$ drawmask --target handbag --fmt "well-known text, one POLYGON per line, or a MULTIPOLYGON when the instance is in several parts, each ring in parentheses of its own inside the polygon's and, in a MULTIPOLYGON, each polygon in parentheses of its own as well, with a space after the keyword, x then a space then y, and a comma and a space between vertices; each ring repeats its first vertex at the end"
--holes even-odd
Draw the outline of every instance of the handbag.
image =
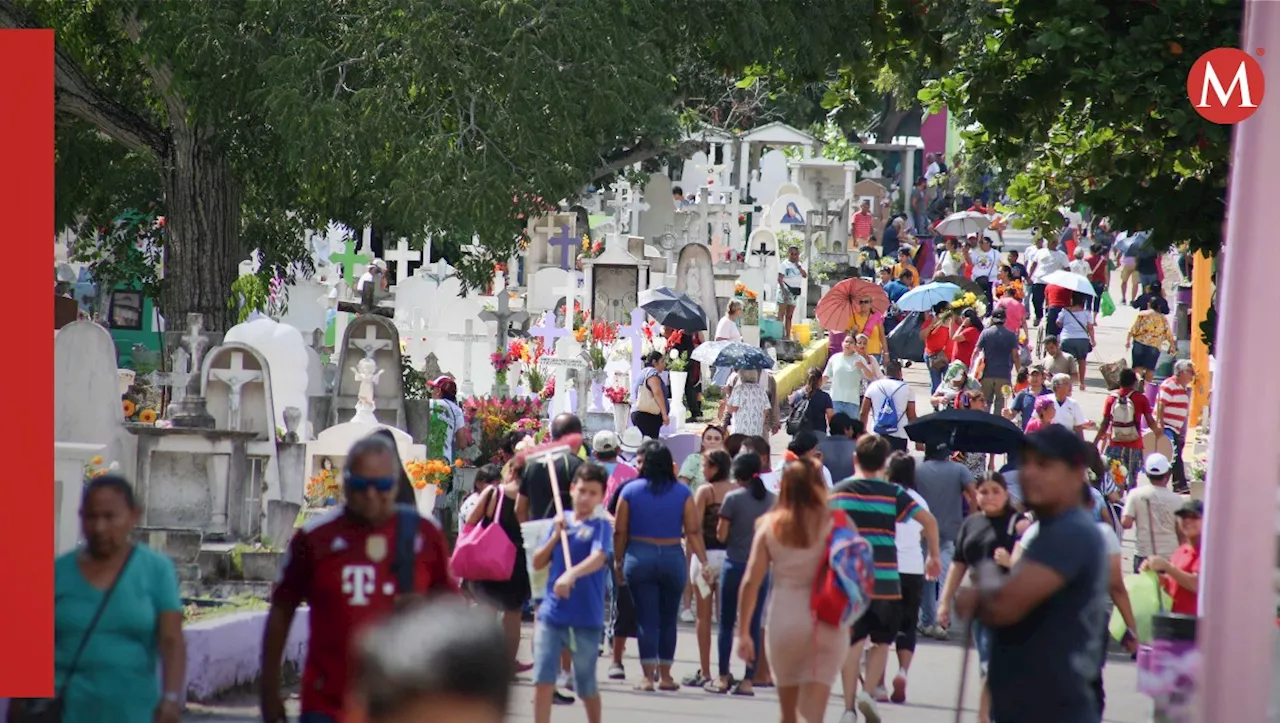
POLYGON ((638 412, 660 416, 662 413, 662 408, 658 403, 652 389, 647 383, 654 375, 646 376, 642 381, 637 399, 636 411, 638 412))
POLYGON ((96 627, 120 580, 124 576, 136 548, 132 548, 120 570, 105 593, 88 626, 71 660, 62 684, 54 698, 38 698, 14 700, 11 704, 10 720, 20 723, 61 723, 63 716, 64 698, 79 662, 96 627))
POLYGON ((493 517, 487 524, 467 524, 458 536, 451 562, 451 569, 456 577, 470 581, 503 581, 510 580, 513 572, 517 553, 516 547, 498 521, 501 515, 505 498, 505 489, 499 487, 499 495, 493 517))

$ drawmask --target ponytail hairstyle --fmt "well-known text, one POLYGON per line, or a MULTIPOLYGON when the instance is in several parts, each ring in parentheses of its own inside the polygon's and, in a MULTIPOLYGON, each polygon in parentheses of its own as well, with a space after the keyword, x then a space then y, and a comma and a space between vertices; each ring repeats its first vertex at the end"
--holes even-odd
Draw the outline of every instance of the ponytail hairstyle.
POLYGON ((808 396, 811 396, 820 390, 823 376, 822 370, 816 367, 809 369, 806 376, 806 392, 808 396))
POLYGON ((760 456, 751 451, 743 451, 733 459, 732 470, 734 481, 749 491, 753 499, 759 501, 765 498, 767 491, 761 478, 762 462, 760 456))

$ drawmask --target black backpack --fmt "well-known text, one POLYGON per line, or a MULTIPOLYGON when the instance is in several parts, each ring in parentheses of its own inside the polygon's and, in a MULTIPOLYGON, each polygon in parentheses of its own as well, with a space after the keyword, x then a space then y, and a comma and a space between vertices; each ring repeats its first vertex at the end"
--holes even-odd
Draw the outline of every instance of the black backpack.
POLYGON ((807 412, 810 401, 810 396, 806 394, 792 406, 786 424, 786 430, 788 434, 794 435, 803 430, 811 427, 811 423, 807 416, 807 412))

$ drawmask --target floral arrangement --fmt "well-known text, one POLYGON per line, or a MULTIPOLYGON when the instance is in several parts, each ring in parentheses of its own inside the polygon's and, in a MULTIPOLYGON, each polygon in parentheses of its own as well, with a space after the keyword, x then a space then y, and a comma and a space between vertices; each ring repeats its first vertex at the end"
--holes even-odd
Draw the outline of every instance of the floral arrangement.
POLYGON ((429 484, 434 485, 439 493, 445 492, 447 484, 453 473, 453 467, 443 459, 437 459, 425 460, 417 459, 409 462, 406 466, 406 470, 415 489, 420 490, 425 489, 429 484))
POLYGON ((985 315, 985 304, 980 297, 972 292, 961 291, 951 303, 951 310, 956 313, 968 308, 970 308, 977 312, 979 316, 985 315))
POLYGON ((131 399, 126 398, 122 400, 122 410, 126 421, 131 421, 147 425, 154 425, 157 421, 159 416, 155 409, 148 407, 143 407, 131 399))
POLYGON ((508 348, 508 354, 514 354, 520 363, 525 377, 528 381, 530 392, 540 393, 544 386, 545 379, 538 365, 539 360, 544 356, 546 352, 543 339, 539 337, 526 342, 522 341, 512 341, 508 348))
POLYGON ((87 482, 119 469, 119 462, 113 462, 108 466, 104 466, 104 458, 100 455, 92 457, 84 468, 84 479, 87 482))
POLYGON ((524 345, 517 341, 513 341, 505 350, 490 353, 490 362, 494 370, 497 384, 506 385, 510 368, 520 361, 524 350, 524 345))
POLYGON ((1109 471, 1116 486, 1122 490, 1126 488, 1128 484, 1129 473, 1126 467, 1117 459, 1110 460, 1109 471))
POLYGON ((540 402, 525 398, 472 397, 463 400, 462 406, 466 420, 476 434, 478 453, 475 458, 478 464, 505 462, 500 447, 504 437, 525 420, 536 420, 542 416, 540 402))
POLYGON ((588 320, 583 326, 574 329, 575 340, 586 345, 586 352, 590 368, 594 370, 603 370, 608 360, 607 349, 618 339, 618 325, 613 322, 588 320))
POLYGON ((581 251, 581 258, 598 258, 604 251, 604 241, 596 241, 593 243, 589 234, 582 234, 581 251))
POLYGON ((129 399, 124 399, 122 403, 123 409, 123 413, 126 419, 132 418, 136 412, 137 408, 136 403, 129 399))
MULTIPOLYGON (((589 324, 589 312, 582 307, 581 303, 575 300, 573 304, 573 319, 572 328, 576 330, 589 324)), ((568 314, 567 305, 559 307, 560 314, 568 314)))
POLYGON ((675 348, 682 342, 685 332, 682 330, 676 330, 669 335, 667 342, 668 356, 667 367, 670 371, 677 372, 683 372, 687 369, 689 358, 689 352, 681 353, 675 348))
POLYGON ((1023 300, 1025 293, 1025 286, 1021 279, 1015 279, 1007 284, 997 284, 995 291, 996 298, 1003 297, 1007 289, 1012 288, 1014 292, 1014 298, 1019 301, 1023 300))
POLYGON ((734 295, 748 299, 753 300, 757 299, 757 295, 751 290, 741 283, 736 283, 734 289, 734 295))
POLYGON ((543 402, 547 401, 554 397, 555 393, 555 379, 553 377, 546 380, 546 382, 538 393, 538 399, 543 402))
POLYGON ((602 390, 607 399, 614 404, 626 405, 630 405, 630 396, 629 392, 625 387, 619 386, 607 386, 602 390))
POLYGON ((340 498, 341 492, 336 471, 330 468, 322 468, 307 482, 305 494, 312 506, 323 506, 327 500, 335 500, 340 498))

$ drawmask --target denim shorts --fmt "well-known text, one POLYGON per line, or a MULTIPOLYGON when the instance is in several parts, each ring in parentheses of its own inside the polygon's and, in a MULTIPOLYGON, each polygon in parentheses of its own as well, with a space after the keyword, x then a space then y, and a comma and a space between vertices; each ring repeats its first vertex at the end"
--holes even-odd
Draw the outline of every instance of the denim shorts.
POLYGON ((550 625, 539 620, 535 628, 533 652, 533 676, 535 685, 555 685, 560 669, 561 650, 572 650, 572 668, 577 696, 584 698, 598 696, 597 665, 602 628, 573 628, 550 625))
POLYGON ((972 624, 972 630, 973 642, 978 654, 981 676, 986 679, 991 654, 992 640, 992 633, 990 629, 975 620, 972 624))

